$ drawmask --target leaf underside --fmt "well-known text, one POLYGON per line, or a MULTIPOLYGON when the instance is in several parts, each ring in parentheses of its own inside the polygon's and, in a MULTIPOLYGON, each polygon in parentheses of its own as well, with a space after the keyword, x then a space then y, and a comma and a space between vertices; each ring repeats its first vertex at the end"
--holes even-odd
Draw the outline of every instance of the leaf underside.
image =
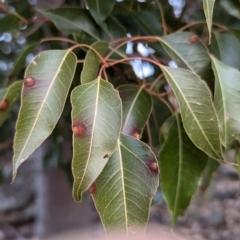
POLYGON ((119 137, 121 126, 122 117, 121 102, 118 93, 111 84, 100 78, 96 80, 77 87, 73 90, 71 95, 72 111, 72 116, 73 132, 76 132, 73 136, 73 155, 72 168, 74 179, 73 192, 73 196, 76 201, 81 201, 82 192, 88 189, 101 172, 108 161, 116 146, 119 137))
POLYGON ((157 190, 158 184, 158 172, 157 161, 154 155, 148 146, 144 143, 131 137, 122 134, 115 150, 108 162, 103 171, 97 179, 95 183, 95 191, 93 194, 93 199, 96 207, 106 231, 110 232, 114 230, 124 231, 127 235, 131 235, 133 233, 142 233, 146 226, 148 220, 151 201, 157 190), (150 170, 148 165, 155 163, 156 168, 155 171, 150 170))
POLYGON ((52 50, 39 53, 25 71, 25 78, 32 78, 34 81, 34 85, 29 87, 25 83, 22 92, 22 103, 16 126, 16 132, 14 140, 13 173, 13 179, 15 178, 19 165, 27 159, 33 152, 52 132, 63 110, 68 92, 73 78, 77 62, 75 54, 68 50, 52 50))

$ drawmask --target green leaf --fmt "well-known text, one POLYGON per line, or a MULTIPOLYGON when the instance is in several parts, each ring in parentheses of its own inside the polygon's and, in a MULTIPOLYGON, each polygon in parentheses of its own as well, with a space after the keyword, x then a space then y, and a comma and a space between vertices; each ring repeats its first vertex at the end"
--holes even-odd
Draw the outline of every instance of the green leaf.
POLYGON ((149 141, 150 146, 157 147, 159 147, 160 144, 159 139, 160 131, 159 133, 160 128, 165 121, 172 115, 170 109, 158 98, 154 96, 152 96, 153 101, 153 105, 150 117, 148 123, 149 121, 149 129, 148 133, 149 141))
POLYGON ((222 137, 224 145, 229 144, 233 139, 240 140, 240 98, 239 94, 240 88, 240 72, 237 70, 217 60, 216 58, 212 57, 212 66, 214 71, 215 77, 215 91, 214 102, 218 117, 222 132, 222 137))
POLYGON ((210 46, 210 50, 213 55, 219 59, 224 63, 232 67, 239 69, 240 65, 239 57, 240 55, 240 43, 238 39, 233 35, 229 33, 225 32, 221 32, 217 33, 218 32, 214 33, 214 37, 210 46))
POLYGON ((5 18, 0 19, 0 33, 9 32, 11 32, 15 30, 19 30, 21 23, 21 19, 17 17, 17 16, 13 14, 10 14, 4 17, 5 18))
POLYGON ((211 41, 211 36, 212 24, 213 12, 215 0, 203 0, 203 6, 205 15, 208 28, 209 32, 209 44, 211 41))
POLYGON ((101 79, 96 80, 79 86, 74 89, 71 95, 71 100, 73 109, 72 114, 73 130, 74 134, 73 139, 73 159, 72 166, 74 178, 73 196, 76 201, 80 201, 83 192, 89 188, 99 175, 108 161, 116 146, 119 137, 121 126, 122 117, 121 102, 118 93, 111 84, 101 79))
POLYGON ((59 30, 66 34, 71 34, 80 32, 82 30, 84 31, 97 40, 100 40, 99 31, 98 27, 91 17, 88 10, 83 9, 74 7, 66 7, 64 8, 58 8, 46 11, 41 12, 41 13, 52 21, 56 26, 59 30))
POLYGON ((104 3, 99 0, 86 0, 86 3, 92 16, 97 23, 100 23, 106 20, 106 19, 113 9, 116 2, 116 0, 105 0, 104 3))
POLYGON ((7 118, 14 103, 19 99, 21 91, 22 85, 22 81, 18 81, 16 82, 15 82, 7 88, 3 89, 0 89, 0 126, 2 125, 7 118))
POLYGON ((22 103, 16 126, 16 132, 14 142, 13 171, 13 179, 15 178, 19 165, 25 161, 33 152, 52 132, 62 112, 75 70, 77 62, 75 54, 68 50, 51 50, 39 53, 27 68, 25 74, 24 86, 22 92, 22 103))
POLYGON ((196 146, 205 152, 211 157, 215 159, 222 159, 222 154, 220 138, 220 132, 217 117, 213 105, 211 98, 211 94, 205 82, 201 80, 198 76, 191 72, 190 71, 178 68, 171 68, 162 66, 161 68, 165 76, 175 95, 177 100, 180 107, 183 124, 186 131, 189 137, 193 142, 196 146))
POLYGON ((127 84, 128 85, 121 85, 118 89, 122 101, 123 115, 122 132, 125 134, 130 135, 138 139, 140 139, 142 134, 143 129, 149 117, 152 107, 152 101, 151 97, 147 91, 145 90, 143 86, 141 88, 140 86, 127 84))
POLYGON ((92 187, 91 191, 96 208, 100 215, 103 224, 107 232, 111 232, 111 230, 121 230, 130 235, 134 232, 136 233, 143 232, 146 226, 148 220, 151 201, 157 190, 159 180, 158 179, 158 167, 156 158, 148 146, 144 143, 131 137, 121 134, 121 135, 116 148, 103 171, 97 179, 92 187))
POLYGON ((186 68, 190 70, 194 73, 198 75, 203 79, 206 80, 210 68, 210 60, 208 51, 206 47, 199 41, 191 43, 191 38, 195 38, 196 36, 189 32, 183 32, 171 34, 167 36, 159 38, 160 43, 168 55, 177 63, 179 67, 186 68))
POLYGON ((162 35, 162 30, 161 25, 159 21, 159 19, 157 19, 155 15, 151 14, 150 12, 144 11, 133 11, 132 10, 131 15, 134 20, 145 33, 149 35, 153 35, 158 36, 162 35))
POLYGON ((35 43, 31 44, 23 49, 23 50, 17 59, 14 63, 13 68, 11 70, 9 77, 10 80, 14 79, 19 73, 25 65, 26 63, 26 58, 28 54, 33 52, 35 48, 40 44, 38 43, 35 43))
POLYGON ((211 158, 208 158, 207 165, 203 173, 202 179, 201 181, 200 188, 199 188, 201 193, 205 192, 206 190, 209 186, 212 179, 214 173, 215 173, 219 166, 220 165, 219 162, 211 158))
POLYGON ((235 3, 234 5, 234 1, 226 0, 221 0, 220 3, 220 5, 229 15, 239 19, 240 21, 240 14, 239 5, 239 1, 235 1, 235 3))
MULTIPOLYGON (((82 84, 90 82, 96 79, 98 74, 99 68, 100 62, 101 64, 101 60, 99 57, 94 51, 90 49, 86 55, 83 66, 83 69, 81 75, 81 82, 82 84)), ((93 48, 103 57, 108 47, 108 43, 100 41, 95 43, 91 46, 93 48)))
POLYGON ((159 157, 161 177, 161 185, 168 207, 172 214, 172 224, 174 224, 179 216, 182 215, 188 206, 193 196, 197 189, 201 174, 205 167, 208 159, 207 155, 197 148, 196 148, 188 137, 183 128, 180 120, 178 116, 176 118, 172 117, 163 125, 161 130, 166 138, 164 143, 160 151, 159 157))

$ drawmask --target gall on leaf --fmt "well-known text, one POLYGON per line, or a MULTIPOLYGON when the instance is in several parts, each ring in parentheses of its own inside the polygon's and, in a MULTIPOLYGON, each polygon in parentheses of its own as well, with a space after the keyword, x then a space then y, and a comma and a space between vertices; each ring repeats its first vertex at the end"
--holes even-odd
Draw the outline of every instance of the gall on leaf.
POLYGON ((197 35, 192 35, 189 40, 190 42, 190 43, 194 44, 199 42, 199 39, 197 35))
POLYGON ((9 106, 9 101, 6 99, 5 99, 1 102, 0 103, 0 111, 5 111, 9 106))
POLYGON ((24 80, 24 85, 27 87, 33 87, 35 84, 35 78, 31 77, 26 77, 24 80))
POLYGON ((148 164, 149 169, 153 172, 156 173, 158 173, 159 170, 158 165, 156 161, 150 161, 148 164))
POLYGON ((96 190, 96 183, 95 182, 90 186, 89 191, 92 196, 95 192, 96 190))
POLYGON ((80 120, 74 120, 73 122, 72 129, 74 136, 78 137, 82 137, 82 136, 86 135, 87 128, 86 127, 80 120))
POLYGON ((133 129, 130 135, 136 139, 138 139, 139 140, 141 136, 140 131, 140 130, 136 128, 134 129, 133 129))

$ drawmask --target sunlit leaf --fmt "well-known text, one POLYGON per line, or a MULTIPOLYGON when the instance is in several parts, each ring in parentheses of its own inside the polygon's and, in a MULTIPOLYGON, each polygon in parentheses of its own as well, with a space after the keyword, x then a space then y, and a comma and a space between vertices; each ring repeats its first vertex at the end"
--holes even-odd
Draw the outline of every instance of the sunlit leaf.
POLYGON ((14 142, 13 173, 13 179, 15 178, 19 165, 25 161, 33 152, 52 132, 63 110, 65 102, 73 77, 77 62, 76 57, 70 50, 51 50, 49 51, 42 52, 35 57, 32 62, 27 68, 25 74, 24 86, 22 92, 22 103, 16 126, 16 132, 14 142))
POLYGON ((125 231, 127 235, 136 234, 144 231, 148 220, 151 201, 156 193, 158 185, 158 166, 156 158, 148 146, 144 143, 129 136, 126 136, 122 134, 115 150, 104 169, 92 187, 90 188, 96 208, 100 215, 103 224, 108 233, 112 230, 120 230, 125 231))
POLYGON ((202 79, 206 80, 210 67, 210 60, 208 51, 206 47, 199 41, 197 36, 189 32, 183 32, 171 34, 167 36, 159 38, 160 43, 166 52, 178 65, 180 67, 186 68, 190 70, 194 73, 202 77, 202 79))
MULTIPOLYGON (((86 55, 84 62, 83 69, 81 75, 81 82, 82 84, 90 82, 96 79, 98 74, 99 68, 100 62, 101 64, 101 60, 99 57, 94 51, 90 49, 86 55)), ((105 42, 100 41, 95 43, 91 46, 93 48, 103 57, 108 47, 108 44, 105 42)))
POLYGON ((31 44, 23 49, 23 50, 14 63, 13 68, 11 70, 9 77, 10 80, 15 78, 19 73, 25 65, 26 63, 26 58, 28 54, 33 52, 35 48, 40 44, 38 43, 34 43, 32 44, 31 44))
POLYGON ((13 105, 20 97, 21 89, 22 85, 22 81, 18 81, 7 87, 9 88, 0 89, 0 126, 2 125, 5 120, 6 120, 13 105))
POLYGON ((81 201, 82 192, 88 189, 90 186, 96 179, 103 169, 115 149, 120 132, 122 117, 121 103, 118 92, 113 87, 111 84, 101 79, 96 80, 79 86, 74 89, 71 96, 72 108, 73 106, 72 114, 73 142, 73 159, 72 166, 74 178, 73 192, 73 196, 76 201, 81 201))
POLYGON ((128 84, 129 85, 121 85, 118 89, 122 102, 123 111, 123 115, 122 132, 125 134, 130 135, 138 139, 140 139, 142 134, 143 129, 149 117, 152 107, 152 101, 151 97, 147 91, 142 87, 136 85, 132 85, 128 84))
POLYGON ((99 0, 86 0, 86 3, 92 16, 98 24, 99 23, 100 23, 106 20, 106 19, 111 12, 116 2, 116 0, 104 0, 104 3, 99 0))
POLYGON ((203 6, 205 15, 208 28, 209 32, 209 43, 211 42, 211 38, 212 24, 213 12, 215 0, 203 0, 203 6))
POLYGON ((197 189, 201 174, 205 167, 208 159, 207 155, 197 148, 191 141, 188 137, 183 128, 180 120, 177 115, 177 120, 175 117, 171 117, 162 127, 163 134, 165 135, 165 140, 163 145, 160 151, 159 157, 161 177, 161 185, 168 207, 172 214, 172 224, 174 224, 178 217, 184 213, 197 189))
POLYGON ((193 142, 196 146, 205 152, 211 157, 215 159, 222 159, 222 155, 220 137, 220 132, 217 117, 213 105, 211 98, 211 94, 205 82, 201 80, 198 76, 191 72, 187 70, 178 68, 171 68, 162 66, 161 68, 164 74, 176 97, 180 107, 183 124, 186 131, 189 137, 193 142))
POLYGON ((46 11, 41 12, 41 13, 52 21, 56 26, 59 30, 66 34, 71 34, 80 32, 82 30, 84 31, 97 40, 100 40, 99 30, 98 27, 91 17, 88 10, 83 9, 75 7, 66 7, 64 8, 58 8, 46 11))
POLYGON ((216 58, 212 57, 212 64, 215 76, 215 91, 214 102, 222 132, 222 136, 223 142, 226 145, 234 139, 240 140, 240 94, 239 96, 240 88, 240 72, 237 70, 217 60, 216 58))
POLYGON ((199 187, 201 193, 204 193, 209 186, 212 179, 214 173, 215 173, 219 166, 220 165, 219 162, 209 157, 207 163, 207 165, 203 173, 201 182, 200 187, 200 189, 199 187))

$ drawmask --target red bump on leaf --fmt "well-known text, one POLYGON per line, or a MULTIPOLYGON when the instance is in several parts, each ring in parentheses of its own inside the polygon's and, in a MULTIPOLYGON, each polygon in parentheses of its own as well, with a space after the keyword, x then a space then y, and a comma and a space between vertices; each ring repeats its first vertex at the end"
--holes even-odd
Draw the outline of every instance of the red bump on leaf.
POLYGON ((35 85, 35 79, 32 77, 28 77, 24 79, 24 85, 28 87, 31 87, 35 85))
POLYGON ((140 130, 135 128, 135 130, 134 128, 130 135, 136 139, 138 139, 139 140, 141 136, 140 134, 140 130))
POLYGON ((95 182, 90 186, 89 190, 90 194, 94 195, 93 194, 95 193, 96 189, 96 183, 95 182))
POLYGON ((9 101, 6 99, 1 102, 0 103, 0 111, 5 111, 9 106, 9 101))
POLYGON ((194 44, 199 42, 199 39, 197 35, 192 35, 189 40, 190 42, 190 43, 194 44))
POLYGON ((87 130, 85 126, 81 121, 77 120, 75 120, 74 122, 73 120, 72 130, 74 135, 78 137, 81 137, 85 135, 86 134, 86 130, 87 130))
POLYGON ((148 165, 149 169, 152 171, 156 173, 158 173, 158 165, 156 161, 150 161, 148 165))

